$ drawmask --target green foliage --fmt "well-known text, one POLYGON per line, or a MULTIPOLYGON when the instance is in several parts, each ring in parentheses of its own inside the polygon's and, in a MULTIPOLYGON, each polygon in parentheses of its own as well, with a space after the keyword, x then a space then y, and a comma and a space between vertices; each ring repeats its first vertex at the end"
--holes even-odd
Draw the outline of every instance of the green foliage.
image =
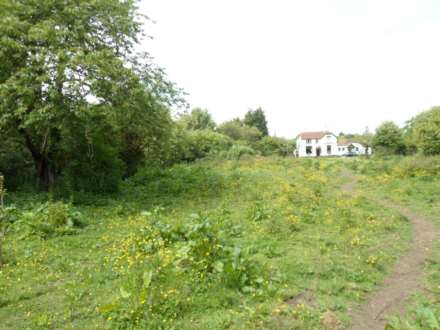
POLYGON ((410 140, 419 151, 426 155, 436 155, 440 154, 440 107, 434 107, 429 110, 424 112, 423 112, 414 118, 409 122, 408 133, 410 140))
POLYGON ((373 147, 376 153, 385 155, 404 154, 405 152, 405 146, 403 132, 395 123, 391 122, 385 122, 377 129, 372 141, 373 147))
MULTIPOLYGON (((409 157, 399 157, 377 158, 361 162, 359 172, 363 174, 362 183, 362 189, 380 199, 390 199, 428 219, 435 219, 439 216, 440 204, 440 199, 437 195, 440 184, 440 158, 436 156, 428 156, 417 155, 409 157)), ((391 329, 438 329, 440 305, 436 296, 439 292, 440 286, 439 268, 440 246, 438 240, 432 249, 428 250, 429 255, 424 265, 424 272, 427 277, 423 279, 426 287, 431 293, 420 292, 411 296, 406 303, 406 312, 402 315, 392 315, 386 328, 391 329)))
POLYGON ((268 218, 268 211, 261 201, 260 202, 256 202, 252 204, 248 211, 248 215, 247 216, 250 221, 255 222, 259 222, 264 220, 268 218))
POLYGON ((235 120, 228 121, 221 124, 218 128, 218 132, 219 132, 229 137, 234 140, 238 141, 242 141, 251 145, 255 144, 261 138, 262 134, 257 128, 248 126, 244 124, 238 119, 233 119, 235 120))
POLYGON ((250 252, 243 252, 240 248, 229 245, 221 238, 220 223, 213 221, 208 217, 197 214, 191 215, 191 221, 181 226, 172 225, 164 223, 163 209, 155 209, 151 212, 144 212, 139 222, 148 221, 134 236, 130 236, 119 245, 121 251, 114 258, 115 267, 126 262, 126 284, 121 286, 119 298, 109 304, 101 306, 100 311, 115 329, 124 329, 134 327, 153 329, 169 326, 191 305, 192 298, 183 299, 182 293, 188 294, 214 284, 223 285, 246 294, 263 294, 268 287, 268 274, 260 263, 252 258, 250 252))
POLYGON ((212 131, 206 130, 201 131, 196 131, 188 132, 188 154, 184 155, 183 160, 192 161, 203 158, 209 155, 214 155, 227 150, 232 146, 232 140, 226 136, 212 131))
POLYGON ((256 128, 261 132, 262 136, 268 136, 269 132, 268 133, 267 121, 264 112, 261 107, 260 107, 255 110, 249 110, 246 114, 243 121, 245 125, 256 128))
MULTIPOLYGON (((20 2, 8 0, 0 2, 0 50, 0 61, 2 65, 0 76, 0 130, 11 132, 13 136, 19 136, 20 149, 26 149, 33 162, 42 187, 46 189, 52 186, 75 157, 71 154, 66 154, 66 150, 73 150, 68 132, 76 132, 80 141, 87 140, 85 147, 108 149, 101 146, 102 140, 94 141, 92 131, 96 128, 105 128, 107 136, 122 144, 122 134, 135 134, 151 146, 163 137, 162 131, 169 127, 163 127, 164 106, 178 101, 178 93, 172 84, 166 81, 162 70, 153 65, 147 56, 135 54, 135 49, 142 31, 142 21, 134 1, 100 0, 92 2, 70 3, 52 1, 36 4, 32 2, 20 2)), ((105 167, 112 161, 104 160, 107 164, 92 166, 92 170, 105 167)))
POLYGON ((215 193, 223 189, 226 182, 225 176, 201 164, 190 166, 183 164, 178 164, 168 168, 145 167, 141 169, 131 178, 125 182, 126 189, 132 189, 146 195, 176 197, 183 195, 191 196, 193 194, 202 194, 200 195, 215 193))
MULTIPOLYGON (((7 204, 15 203, 16 208, 7 213, 12 226, 5 240, 5 262, 0 279, 0 318, 5 328, 46 328, 56 326, 75 328, 123 329, 132 328, 150 329, 167 328, 189 329, 320 328, 320 317, 324 311, 331 310, 348 326, 348 309, 357 304, 382 280, 399 254, 409 243, 409 224, 395 213, 371 203, 363 197, 352 198, 340 192, 339 172, 351 159, 329 159, 307 160, 289 158, 243 157, 238 161, 213 158, 189 164, 177 164, 170 167, 145 165, 133 176, 123 181, 119 195, 95 197, 80 205, 57 204, 38 211, 47 198, 47 194, 10 193, 7 204), (87 229, 65 228, 66 219, 79 210, 78 219, 87 223, 87 229), (30 225, 41 221, 52 229, 48 234, 30 225), (309 300, 295 302, 303 293, 313 297, 309 300)), ((359 159, 359 170, 363 169, 363 159, 359 159)), ((84 200, 89 195, 80 194, 84 200)))
POLYGON ((44 238, 48 238, 60 235, 68 235, 76 233, 75 228, 80 227, 83 225, 81 213, 73 208, 73 206, 60 201, 55 202, 49 201, 38 206, 32 210, 23 212, 21 216, 21 221, 31 229, 31 233, 35 234, 44 238))
POLYGON ((34 167, 32 163, 32 159, 28 152, 23 147, 20 142, 20 138, 12 133, 11 131, 2 131, 0 134, 0 139, 3 143, 0 143, 0 171, 5 177, 5 185, 8 189, 13 190, 30 182, 34 181, 35 173, 34 167))
POLYGON ((209 112, 205 109, 197 108, 193 108, 190 113, 186 113, 179 118, 178 124, 182 125, 184 129, 191 130, 211 130, 215 129, 216 125, 209 112))
POLYGON ((421 306, 411 313, 412 315, 411 320, 394 316, 387 325, 386 328, 388 330, 422 330, 426 329, 433 330, 440 330, 440 310, 436 310, 429 306, 421 306))
POLYGON ((295 142, 282 138, 267 136, 265 136, 257 143, 255 148, 264 156, 269 156, 276 155, 285 157, 288 156, 293 155, 295 142))
POLYGON ((251 156, 256 154, 255 150, 248 146, 237 143, 236 143, 232 145, 232 146, 229 150, 218 154, 219 158, 222 158, 232 160, 238 160, 244 156, 251 156))

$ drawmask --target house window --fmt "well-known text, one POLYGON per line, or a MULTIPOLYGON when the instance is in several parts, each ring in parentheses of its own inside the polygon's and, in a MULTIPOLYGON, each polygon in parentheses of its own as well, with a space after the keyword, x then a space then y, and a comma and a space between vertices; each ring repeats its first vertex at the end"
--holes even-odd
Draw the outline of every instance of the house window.
POLYGON ((306 153, 307 155, 311 155, 312 153, 312 148, 313 147, 310 146, 306 147, 306 153))
POLYGON ((315 139, 316 143, 320 142, 319 141, 319 139, 315 139))
POLYGON ((311 143, 311 139, 306 139, 306 143, 309 144, 311 143))
POLYGON ((327 148, 327 154, 330 155, 331 155, 331 148, 332 150, 331 145, 328 145, 327 148))

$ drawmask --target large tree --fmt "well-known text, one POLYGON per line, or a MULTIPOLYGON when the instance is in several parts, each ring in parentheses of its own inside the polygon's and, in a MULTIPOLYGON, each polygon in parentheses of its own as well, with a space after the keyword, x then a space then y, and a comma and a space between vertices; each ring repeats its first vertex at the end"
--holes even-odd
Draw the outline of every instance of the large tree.
POLYGON ((136 1, 102 0, 87 1, 83 0, 30 0, 24 1, 0 0, 0 9, 0 130, 11 130, 20 135, 22 143, 32 157, 36 171, 43 187, 50 186, 66 165, 75 157, 66 153, 74 147, 69 142, 84 140, 89 146, 89 158, 93 157, 94 141, 96 137, 101 143, 116 146, 115 137, 129 138, 125 134, 143 135, 150 129, 157 129, 156 120, 163 111, 163 100, 173 101, 172 86, 163 79, 162 71, 152 65, 148 57, 135 54, 134 49, 142 33, 143 18, 137 14, 136 1), (130 129, 133 118, 141 118, 143 126, 130 129))
POLYGON ((385 122, 377 128, 376 132, 372 140, 373 147, 377 153, 382 154, 405 154, 405 146, 403 133, 402 129, 397 126, 394 122, 389 121, 385 122))
POLYGON ((419 151, 426 155, 436 155, 440 154, 440 106, 433 107, 429 110, 421 113, 409 121, 407 128, 408 143, 419 151))
POLYGON ((246 114, 244 118, 244 124, 248 126, 257 128, 262 134, 263 136, 267 136, 269 134, 265 114, 261 107, 260 107, 255 110, 249 110, 246 114))
POLYGON ((205 109, 198 108, 194 108, 188 113, 183 114, 179 120, 179 122, 185 129, 192 130, 213 130, 216 126, 216 124, 212 118, 211 114, 205 109))

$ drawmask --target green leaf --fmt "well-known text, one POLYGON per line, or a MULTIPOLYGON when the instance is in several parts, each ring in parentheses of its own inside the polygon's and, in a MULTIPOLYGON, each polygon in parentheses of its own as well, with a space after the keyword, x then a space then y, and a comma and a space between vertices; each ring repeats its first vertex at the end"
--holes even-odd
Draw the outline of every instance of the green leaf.
POLYGON ((144 272, 142 279, 143 279, 143 286, 144 288, 148 288, 150 286, 152 279, 153 274, 151 270, 150 271, 144 272))
POLYGON ((120 291, 121 297, 125 299, 129 298, 131 295, 130 293, 126 291, 122 286, 120 289, 120 291))
POLYGON ((224 271, 224 266, 223 262, 219 261, 218 261, 214 264, 214 268, 216 272, 221 273, 224 271))
POLYGON ((119 304, 116 302, 115 302, 108 304, 104 305, 99 308, 99 312, 105 314, 113 311, 119 307, 119 304))
POLYGON ((424 320, 431 330, 432 329, 440 329, 440 325, 435 314, 434 313, 430 308, 422 308, 417 310, 417 314, 424 320))
POLYGON ((245 293, 250 293, 254 291, 254 288, 253 288, 249 286, 245 286, 242 288, 242 292, 245 293))

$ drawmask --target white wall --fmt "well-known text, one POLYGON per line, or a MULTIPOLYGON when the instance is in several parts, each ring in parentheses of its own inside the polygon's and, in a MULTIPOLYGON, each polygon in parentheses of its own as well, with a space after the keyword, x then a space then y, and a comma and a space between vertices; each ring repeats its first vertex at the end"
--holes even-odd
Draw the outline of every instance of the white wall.
MULTIPOLYGON (((352 144, 354 148, 352 148, 351 153, 353 155, 365 155, 366 153, 366 149, 363 145, 359 143, 354 142, 350 144, 352 144)), ((338 146, 338 151, 339 155, 344 156, 349 154, 348 146, 338 146)), ((371 146, 368 150, 368 154, 371 155, 372 153, 372 151, 371 146)))
POLYGON ((320 147, 321 152, 320 156, 324 157, 329 156, 333 156, 338 155, 337 140, 336 136, 330 134, 325 136, 318 140, 312 139, 308 142, 300 137, 298 137, 297 142, 297 153, 299 157, 317 157, 317 151, 320 147), (312 152, 310 155, 306 153, 307 147, 311 147, 312 152), (331 149, 329 154, 327 150, 328 145, 331 149))
MULTIPOLYGON (((300 137, 297 138, 296 143, 297 148, 296 153, 298 157, 316 157, 318 148, 320 148, 321 152, 320 156, 324 157, 329 156, 345 156, 350 154, 347 146, 338 146, 337 141, 337 137, 331 134, 329 134, 318 140, 312 138, 309 143, 304 139, 300 137), (306 154, 307 147, 311 147, 311 154, 306 154), (331 152, 329 155, 327 152, 327 146, 331 146, 331 152)), ((359 143, 355 142, 351 144, 355 147, 352 148, 351 155, 365 155, 365 147, 359 143)), ((372 154, 372 150, 370 147, 367 154, 372 154)))

